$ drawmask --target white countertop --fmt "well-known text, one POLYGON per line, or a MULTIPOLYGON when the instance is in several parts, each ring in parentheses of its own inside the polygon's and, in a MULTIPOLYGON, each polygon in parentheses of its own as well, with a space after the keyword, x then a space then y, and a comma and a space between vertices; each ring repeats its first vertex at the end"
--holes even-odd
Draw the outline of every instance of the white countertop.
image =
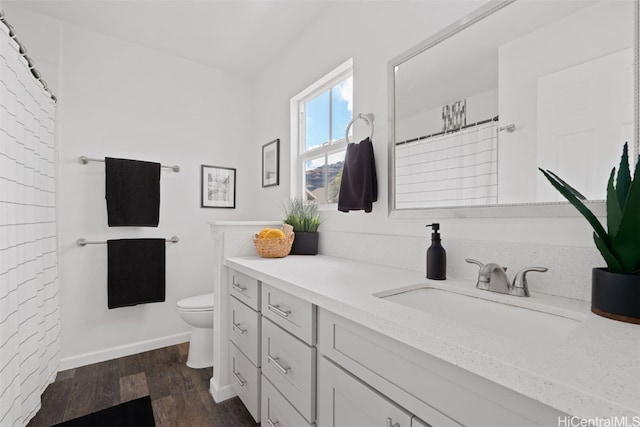
POLYGON ((292 294, 406 344, 566 413, 586 419, 620 417, 640 417, 640 326, 614 321, 591 314, 588 303, 540 294, 522 298, 475 290, 475 282, 452 279, 431 282, 418 272, 318 255, 314 256, 290 256, 279 259, 252 257, 226 258, 225 265, 292 294), (535 309, 543 306, 550 311, 584 319, 565 341, 554 345, 534 345, 392 302, 372 295, 404 287, 418 287, 425 284, 442 289, 455 288, 456 292, 469 293, 482 292, 482 297, 535 309))

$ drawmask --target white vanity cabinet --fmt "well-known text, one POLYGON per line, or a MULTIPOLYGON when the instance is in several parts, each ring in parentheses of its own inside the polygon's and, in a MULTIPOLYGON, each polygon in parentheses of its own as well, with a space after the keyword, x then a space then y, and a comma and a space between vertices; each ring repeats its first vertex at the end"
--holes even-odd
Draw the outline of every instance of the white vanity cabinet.
POLYGON ((260 423, 261 383, 261 320, 260 311, 261 285, 259 281, 246 275, 230 269, 228 276, 229 302, 229 357, 231 381, 231 387, 239 397, 256 421, 260 423))
POLYGON ((352 427, 365 426, 394 427, 412 427, 412 415, 363 383, 324 357, 320 357, 318 361, 318 408, 317 427, 352 427))
POLYGON ((361 427, 453 427, 468 426, 481 427, 510 426, 527 427, 556 425, 564 413, 416 348, 402 343, 393 337, 355 322, 305 300, 293 285, 290 292, 243 274, 230 271, 230 335, 231 384, 255 419, 268 427, 361 427))
MULTIPOLYGON (((306 301, 263 283, 262 288, 262 371, 264 379, 262 389, 264 394, 280 393, 282 399, 271 399, 274 405, 286 401, 302 416, 306 424, 314 423, 316 416, 316 350, 315 346, 316 326, 316 307, 306 301)), ((272 419, 267 412, 275 410, 271 407, 263 407, 263 419, 272 419)))
MULTIPOLYGON (((559 418, 565 415, 556 410, 427 354, 326 310, 318 309, 318 350, 322 359, 327 358, 346 371, 414 416, 413 425, 419 426, 421 422, 433 426, 457 427, 463 425, 483 427, 492 427, 504 425, 526 427, 556 425, 559 418)), ((318 426, 332 426, 326 417, 338 414, 332 407, 332 402, 326 396, 332 392, 332 385, 324 377, 322 363, 319 376, 318 426)), ((380 397, 368 391, 361 391, 357 399, 353 391, 352 400, 361 404, 366 408, 380 405, 380 397), (361 403, 364 399, 370 403, 361 403)))

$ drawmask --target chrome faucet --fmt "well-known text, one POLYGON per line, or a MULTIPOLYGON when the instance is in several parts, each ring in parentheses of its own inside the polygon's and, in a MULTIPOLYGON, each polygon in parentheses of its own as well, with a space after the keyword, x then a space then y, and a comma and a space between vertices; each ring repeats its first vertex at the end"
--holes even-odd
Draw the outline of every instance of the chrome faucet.
POLYGON ((526 278, 526 274, 531 271, 538 272, 545 272, 549 269, 542 267, 530 267, 523 269, 516 274, 511 284, 506 273, 507 268, 494 263, 483 264, 479 261, 472 259, 465 259, 466 262, 478 265, 479 269, 476 288, 495 292, 517 296, 526 297, 530 297, 526 278))

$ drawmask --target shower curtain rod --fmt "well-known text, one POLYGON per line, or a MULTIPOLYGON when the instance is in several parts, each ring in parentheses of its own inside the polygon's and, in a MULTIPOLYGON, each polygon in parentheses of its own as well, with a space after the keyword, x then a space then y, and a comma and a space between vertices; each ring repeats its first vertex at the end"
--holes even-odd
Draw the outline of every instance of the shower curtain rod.
POLYGON ((53 102, 57 102, 57 98, 48 87, 47 83, 42 79, 41 74, 35 67, 33 61, 26 53, 27 52, 26 48, 17 38, 15 29, 8 22, 5 15, 4 11, 0 8, 0 21, 7 29, 9 37, 18 45, 18 50, 20 54, 24 59, 32 75, 39 83, 42 87, 49 95, 53 102))
MULTIPOLYGON (((499 116, 495 116, 495 117, 462 126, 460 128, 448 131, 443 131, 431 134, 410 139, 404 141, 396 142, 395 145, 398 146, 427 139, 434 137, 455 133, 468 128, 500 120, 499 119, 499 116)), ((503 129, 511 132, 515 129, 515 125, 509 125, 503 129)))

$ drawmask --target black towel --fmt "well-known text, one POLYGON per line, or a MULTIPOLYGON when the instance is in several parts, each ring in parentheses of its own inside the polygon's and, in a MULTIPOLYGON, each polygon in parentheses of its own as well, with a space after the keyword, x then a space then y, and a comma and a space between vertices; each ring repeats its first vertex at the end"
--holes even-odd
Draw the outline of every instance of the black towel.
POLYGON ((145 303, 165 301, 165 239, 147 238, 143 239, 130 239, 108 240, 108 309, 145 303))
POLYGON ((377 201, 377 180, 374 155, 372 143, 368 137, 366 139, 357 144, 353 143, 349 143, 346 151, 339 194, 338 203, 338 211, 347 212, 351 210, 363 210, 368 213, 372 211, 372 203, 377 201))
POLYGON ((160 192, 160 171, 161 165, 157 163, 106 157, 105 161, 106 165, 106 200, 109 226, 140 226, 157 227, 159 222, 160 192))

